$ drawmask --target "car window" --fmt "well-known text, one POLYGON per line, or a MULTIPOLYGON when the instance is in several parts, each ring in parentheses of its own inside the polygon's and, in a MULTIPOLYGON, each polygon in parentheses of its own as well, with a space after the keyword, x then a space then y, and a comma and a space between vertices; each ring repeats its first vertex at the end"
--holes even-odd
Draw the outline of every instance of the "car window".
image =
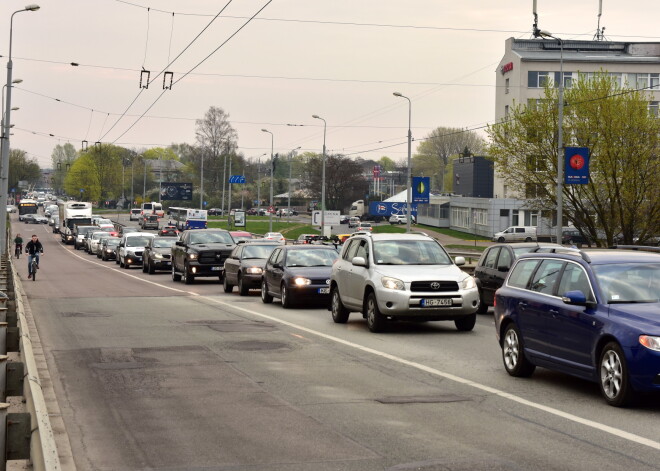
POLYGON ((149 244, 149 239, 151 238, 144 236, 146 237, 130 237, 126 239, 126 244, 124 244, 128 247, 144 247, 149 244))
POLYGON ((267 259, 271 254, 276 247, 275 245, 248 245, 244 246, 243 253, 243 259, 267 259))
POLYGON ((433 240, 382 240, 373 242, 374 257, 375 263, 385 265, 423 265, 446 264, 452 264, 451 259, 438 243, 433 240))
POLYGON ((569 291, 581 291, 586 297, 588 301, 594 301, 594 298, 587 275, 582 267, 574 263, 568 263, 562 274, 557 293, 558 295, 562 296, 569 291))
POLYGON ((525 289, 527 286, 530 278, 539 263, 539 260, 533 259, 531 260, 522 260, 517 263, 510 274, 507 283, 510 286, 525 289))
POLYGON ((607 303, 626 303, 635 302, 639 303, 652 302, 659 302, 660 292, 660 263, 621 263, 619 264, 606 264, 593 266, 593 270, 607 303))
POLYGON ((497 259, 497 257, 500 251, 500 247, 495 247, 490 249, 486 255, 486 258, 483 264, 485 268, 489 268, 494 269, 496 268, 495 264, 497 259))
POLYGON ((359 245, 356 252, 355 256, 358 257, 362 257, 366 260, 368 260, 368 244, 366 240, 362 240, 359 245))
POLYGON ((277 249, 272 253, 270 258, 269 260, 271 264, 273 264, 281 262, 283 254, 282 255, 283 250, 281 249, 277 249))
POLYGON ((286 256, 286 267, 327 267, 332 266, 338 255, 336 251, 332 249, 321 249, 317 250, 289 250, 286 256))
POLYGON ((522 233, 524 232, 524 228, 515 228, 515 232, 518 233, 522 233))
POLYGON ((222 243, 233 244, 234 242, 231 236, 228 232, 208 232, 203 230, 201 231, 196 231, 192 233, 189 238, 189 243, 192 244, 217 243, 222 243))
POLYGON ((153 247, 158 248, 163 248, 172 247, 174 244, 176 240, 173 238, 169 238, 171 239, 161 239, 153 240, 152 245, 153 247))
POLYGON ((534 275, 530 287, 531 290, 539 293, 551 295, 554 293, 555 287, 562 269, 565 263, 563 260, 551 260, 547 259, 542 261, 541 264, 534 275))
POLYGON ((349 244, 345 250, 344 253, 343 259, 349 261, 351 261, 355 256, 355 254, 358 248, 360 243, 360 239, 354 240, 356 239, 349 241, 349 244))
POLYGON ((511 267, 513 261, 512 256, 510 251, 505 248, 502 248, 499 255, 497 263, 497 268, 502 267, 507 267, 507 269, 511 267))

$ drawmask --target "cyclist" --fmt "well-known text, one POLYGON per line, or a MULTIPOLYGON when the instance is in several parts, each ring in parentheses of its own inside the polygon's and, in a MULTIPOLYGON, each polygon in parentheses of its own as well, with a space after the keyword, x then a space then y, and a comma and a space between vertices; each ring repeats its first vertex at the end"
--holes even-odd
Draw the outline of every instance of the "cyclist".
POLYGON ((23 248, 23 240, 20 234, 19 232, 14 239, 15 247, 15 252, 16 258, 19 258, 23 248))
POLYGON ((32 260, 36 259, 37 269, 39 268, 39 254, 43 254, 43 246, 39 240, 36 234, 33 234, 30 241, 26 244, 26 253, 29 254, 28 261, 28 279, 32 279, 32 267, 31 269, 32 260))

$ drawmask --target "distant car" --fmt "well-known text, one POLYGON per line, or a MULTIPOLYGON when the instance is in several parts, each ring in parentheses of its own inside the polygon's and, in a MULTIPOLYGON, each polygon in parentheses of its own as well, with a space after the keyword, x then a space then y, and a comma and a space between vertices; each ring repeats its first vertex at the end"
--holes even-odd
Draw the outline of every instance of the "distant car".
POLYGON ((117 251, 119 243, 121 239, 116 237, 109 237, 102 240, 101 246, 101 257, 100 257, 103 261, 110 260, 115 260, 117 256, 117 251))
POLYGON ((220 208, 211 208, 207 210, 207 214, 209 215, 220 216, 223 214, 223 210, 220 208))
POLYGON ((128 269, 132 266, 142 265, 142 257, 144 249, 148 244, 150 239, 154 237, 154 233, 140 232, 123 234, 119 244, 116 262, 123 268, 128 269))
POLYGON ((49 218, 41 215, 35 215, 35 222, 41 224, 48 224, 49 218))
POLYGON ((16 207, 12 205, 7 205, 7 212, 10 213, 16 213, 17 211, 16 207))
POLYGON ((271 240, 276 241, 282 244, 283 244, 287 241, 286 240, 282 234, 278 232, 269 232, 265 234, 263 238, 266 240, 271 240))
POLYGON ((316 245, 290 245, 277 247, 270 256, 265 266, 261 284, 261 298, 263 303, 271 303, 274 297, 280 298, 284 308, 291 308, 294 304, 311 303, 318 303, 327 304, 329 300, 329 279, 333 264, 338 256, 338 252, 331 247, 316 245))
POLYGON ((406 215, 400 214, 395 214, 391 216, 390 215, 389 222, 391 224, 406 224, 407 220, 406 215))
POLYGON ((350 217, 346 215, 340 215, 340 224, 348 224, 350 217))
POLYGON ((26 224, 35 224, 37 223, 35 219, 37 215, 33 214, 25 214, 21 216, 23 218, 20 220, 26 224))
MULTIPOLYGON (((660 393, 660 323, 657 316, 660 311, 660 254, 622 249, 606 249, 585 251, 565 249, 556 253, 537 253, 521 255, 514 264, 503 286, 495 293, 495 332, 501 349, 504 368, 510 376, 531 377, 536 367, 548 368, 597 383, 606 402, 614 407, 634 404, 639 392, 660 393)), ((554 382, 551 376, 545 376, 544 382, 554 382)))
POLYGON ((108 237, 109 235, 107 231, 94 231, 88 234, 86 245, 86 251, 90 254, 97 254, 97 249, 99 242, 102 237, 108 237))
POLYGON ((224 262, 231 253, 235 245, 234 241, 228 231, 220 229, 185 230, 172 248, 172 281, 183 281, 187 284, 192 284, 197 277, 218 277, 220 281, 224 281, 224 262))
POLYGON ((257 209, 255 208, 251 208, 246 211, 247 216, 248 215, 257 215, 258 213, 257 209))
POLYGON ((143 272, 151 274, 154 274, 156 270, 171 270, 171 250, 177 240, 171 237, 162 237, 158 236, 151 239, 144 249, 143 256, 143 272))
POLYGON ((592 246, 592 241, 584 236, 577 230, 564 230, 562 233, 562 244, 567 245, 575 245, 580 246, 585 245, 592 246))
POLYGON ((177 237, 179 234, 179 232, 175 225, 166 225, 161 228, 158 233, 159 236, 172 236, 177 237))
POLYGON ((474 275, 479 292, 480 302, 478 313, 483 314, 488 311, 488 307, 493 305, 496 290, 502 286, 507 275, 514 261, 521 255, 526 253, 547 252, 554 250, 564 248, 560 245, 552 243, 523 243, 503 244, 496 244, 488 248, 484 251, 477 264, 474 271, 474 275))
POLYGON ((373 231, 373 227, 372 227, 371 223, 365 222, 359 222, 361 223, 357 226, 356 231, 371 232, 373 231))
POLYGON ((358 226, 360 222, 360 218, 358 217, 350 217, 348 223, 348 227, 350 228, 354 228, 358 226))
POLYGON ((232 236, 232 237, 237 243, 243 241, 251 240, 255 240, 255 237, 250 232, 242 231, 229 231, 232 236))
POLYGON ((270 256, 274 249, 281 245, 271 241, 254 241, 247 243, 237 245, 234 249, 229 257, 225 260, 225 276, 223 284, 225 293, 231 293, 234 286, 238 286, 239 295, 244 296, 248 294, 249 289, 255 289, 260 288, 263 271, 267 260, 270 256))
POLYGON ((313 242, 318 236, 319 235, 313 234, 300 234, 294 243, 299 245, 302 244, 309 244, 313 242))
POLYGON ((142 212, 140 208, 134 208, 130 210, 129 216, 129 220, 132 221, 137 221, 140 219, 141 213, 142 212))

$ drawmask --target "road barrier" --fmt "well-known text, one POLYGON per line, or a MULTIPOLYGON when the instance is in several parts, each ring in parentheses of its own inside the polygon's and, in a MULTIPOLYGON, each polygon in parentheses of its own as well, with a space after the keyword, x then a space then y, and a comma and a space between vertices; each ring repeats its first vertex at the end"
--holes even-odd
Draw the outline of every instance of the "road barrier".
POLYGON ((30 468, 38 471, 57 471, 62 470, 34 356, 30 331, 22 296, 23 292, 21 282, 11 261, 4 257, 0 261, 0 436, 0 456, 4 455, 5 459, 0 459, 0 471, 5 471, 9 462, 15 460, 29 460, 30 468), (7 403, 7 396, 24 396, 20 404, 7 403), (9 361, 8 353, 18 357, 18 361, 9 361))

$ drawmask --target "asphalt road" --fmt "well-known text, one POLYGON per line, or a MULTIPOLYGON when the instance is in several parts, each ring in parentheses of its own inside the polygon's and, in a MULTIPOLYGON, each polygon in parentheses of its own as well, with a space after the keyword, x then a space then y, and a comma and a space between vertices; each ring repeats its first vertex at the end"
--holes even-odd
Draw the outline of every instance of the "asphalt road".
MULTIPOLYGON (((224 294, 217 279, 201 279, 191 286, 173 282, 167 272, 148 276, 137 267, 128 271, 62 244, 48 226, 26 226, 14 220, 13 227, 25 236, 36 232, 46 247, 37 282, 24 281, 44 349, 75 462, 79 470, 316 470, 560 470, 657 469, 660 455, 660 400, 653 396, 634 409, 615 409, 604 404, 596 385, 539 368, 531 379, 513 379, 504 372, 491 315, 479 316, 474 332, 457 332, 452 323, 396 324, 385 334, 370 334, 360 314, 352 313, 347 325, 334 324, 325 308, 282 309, 279 302, 263 305, 256 290, 248 297, 224 294)), ((22 257, 17 268, 26 281, 26 262, 22 257)))

